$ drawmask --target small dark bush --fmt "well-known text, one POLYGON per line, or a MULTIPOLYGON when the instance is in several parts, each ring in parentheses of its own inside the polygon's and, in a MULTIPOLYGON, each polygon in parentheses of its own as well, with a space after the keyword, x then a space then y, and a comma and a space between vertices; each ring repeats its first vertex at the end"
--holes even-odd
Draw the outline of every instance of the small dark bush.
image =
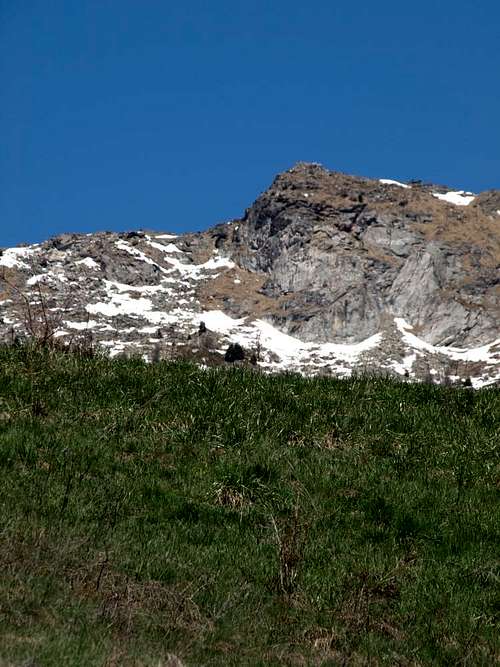
POLYGON ((237 343, 231 343, 227 349, 224 357, 226 362, 233 363, 237 361, 243 361, 245 358, 245 353, 242 347, 237 343))

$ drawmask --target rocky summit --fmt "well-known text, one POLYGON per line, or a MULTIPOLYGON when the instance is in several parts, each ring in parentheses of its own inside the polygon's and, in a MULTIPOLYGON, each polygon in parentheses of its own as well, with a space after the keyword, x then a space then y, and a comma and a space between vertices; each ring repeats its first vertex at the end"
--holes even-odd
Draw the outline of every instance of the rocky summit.
POLYGON ((5 342, 30 337, 42 342, 99 347, 112 355, 139 355, 148 360, 182 357, 194 358, 203 363, 251 363, 266 370, 347 376, 353 372, 372 372, 445 383, 469 382, 476 387, 500 382, 500 190, 475 194, 417 181, 402 183, 388 179, 374 180, 329 171, 319 165, 300 163, 277 177, 240 219, 217 225, 203 232, 179 235, 144 231, 62 235, 39 244, 0 250, 0 336, 5 342))

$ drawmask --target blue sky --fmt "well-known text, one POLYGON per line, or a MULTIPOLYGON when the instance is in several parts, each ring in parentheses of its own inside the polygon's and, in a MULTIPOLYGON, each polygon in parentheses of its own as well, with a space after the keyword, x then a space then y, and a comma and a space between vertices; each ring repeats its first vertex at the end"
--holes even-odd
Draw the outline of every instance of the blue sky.
POLYGON ((500 2, 483 0, 475 6, 463 0, 404 2, 300 1, 156 0, 0 0, 0 60, 2 144, 0 150, 0 246, 39 241, 57 233, 146 228, 177 232, 200 229, 240 215, 277 174, 300 160, 317 161, 332 169, 361 175, 402 179, 420 178, 476 191, 500 186, 500 2))

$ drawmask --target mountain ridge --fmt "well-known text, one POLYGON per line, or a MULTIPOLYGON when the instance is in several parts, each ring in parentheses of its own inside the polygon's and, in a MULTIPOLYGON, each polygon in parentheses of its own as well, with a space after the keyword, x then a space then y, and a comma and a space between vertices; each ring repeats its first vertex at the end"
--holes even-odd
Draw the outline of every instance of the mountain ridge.
POLYGON ((301 163, 278 175, 241 218, 197 232, 178 235, 139 231, 119 233, 64 234, 39 244, 2 251, 0 260, 4 286, 0 295, 0 338, 26 335, 26 317, 42 308, 54 318, 54 338, 67 342, 83 334, 112 354, 139 354, 148 359, 192 354, 207 362, 221 359, 229 343, 240 343, 257 365, 268 370, 295 370, 306 374, 327 373, 342 376, 362 370, 402 375, 409 378, 433 377, 438 381, 462 381, 470 376, 477 387, 500 380, 500 191, 491 190, 477 195, 420 182, 401 183, 390 179, 376 180, 329 171, 317 164, 301 163), (207 331, 197 332, 202 321, 207 331))

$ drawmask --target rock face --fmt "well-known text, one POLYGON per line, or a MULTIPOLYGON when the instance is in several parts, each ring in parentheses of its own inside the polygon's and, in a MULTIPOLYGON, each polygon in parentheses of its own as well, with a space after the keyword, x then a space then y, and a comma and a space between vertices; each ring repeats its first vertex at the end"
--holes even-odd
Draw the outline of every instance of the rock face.
POLYGON ((489 341, 498 335, 500 303, 500 216, 494 208, 497 200, 491 192, 479 197, 476 206, 471 209, 441 201, 425 189, 403 187, 329 172, 316 165, 301 164, 277 178, 269 190, 263 194, 247 212, 230 239, 223 244, 224 250, 246 269, 267 275, 262 290, 269 297, 280 300, 281 307, 273 320, 282 328, 304 340, 326 342, 357 342, 379 331, 388 316, 402 317, 412 322, 424 339, 433 344, 449 343, 471 345, 489 341))
POLYGON ((488 191, 477 196, 419 182, 407 184, 354 177, 327 170, 318 165, 300 163, 277 178, 240 219, 199 233, 179 236, 138 231, 121 234, 64 235, 35 246, 5 250, 0 257, 0 270, 4 271, 3 292, 0 296, 0 336, 34 335, 30 328, 52 328, 52 335, 66 342, 84 334, 111 353, 139 353, 151 359, 182 354, 199 355, 207 361, 222 360, 229 345, 241 345, 258 364, 269 369, 345 375, 356 369, 369 369, 414 377, 433 376, 438 379, 473 377, 477 386, 500 379, 500 191, 488 191))

